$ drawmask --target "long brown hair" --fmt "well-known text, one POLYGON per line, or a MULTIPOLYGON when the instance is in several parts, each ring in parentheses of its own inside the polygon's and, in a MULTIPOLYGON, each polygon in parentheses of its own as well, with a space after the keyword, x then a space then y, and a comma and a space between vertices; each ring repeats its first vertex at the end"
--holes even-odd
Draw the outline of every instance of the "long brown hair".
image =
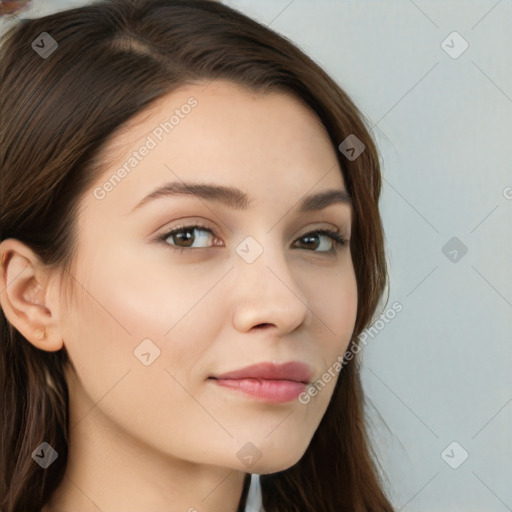
MULTIPOLYGON (((76 222, 80 199, 103 170, 96 159, 114 131, 159 98, 187 83, 226 79, 261 93, 286 92, 303 100, 320 117, 336 150, 348 193, 354 202, 351 249, 358 290, 358 309, 352 340, 371 324, 388 281, 382 225, 378 205, 381 189, 381 176, 377 150, 359 110, 336 82, 290 41, 226 5, 208 0, 106 0, 36 19, 22 19, 3 36, 0 49, 0 240, 15 238, 26 244, 52 269, 69 269, 77 247, 76 222), (359 158, 349 160, 336 148, 351 133, 366 146, 359 158), (55 51, 43 58, 31 45, 45 31, 59 44, 55 51)), ((19 512, 41 510, 64 477, 69 437, 68 394, 64 368, 71 363, 65 348, 52 352, 37 349, 9 324, 2 310, 0 322, 0 511, 19 512), (59 453, 58 459, 45 471, 32 461, 31 452, 45 440, 59 453)), ((264 508, 269 512, 292 512, 393 511, 378 474, 367 433, 358 357, 345 363, 326 412, 302 459, 288 470, 260 476, 264 508)), ((239 511, 245 506, 248 482, 246 478, 239 511)))

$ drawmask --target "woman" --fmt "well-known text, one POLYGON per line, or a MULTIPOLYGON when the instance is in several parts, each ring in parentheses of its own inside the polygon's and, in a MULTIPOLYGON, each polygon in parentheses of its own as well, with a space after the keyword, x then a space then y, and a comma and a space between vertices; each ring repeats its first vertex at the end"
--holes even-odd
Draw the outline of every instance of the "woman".
POLYGON ((205 0, 110 0, 19 23, 4 36, 0 58, 1 176, 0 236, 1 296, 0 396, 4 413, 0 425, 0 509, 4 512, 173 511, 225 512, 261 509, 267 512, 392 511, 376 470, 365 428, 358 364, 358 335, 371 323, 387 283, 383 232, 378 207, 381 179, 376 148, 356 107, 338 85, 291 42, 227 6, 205 0))

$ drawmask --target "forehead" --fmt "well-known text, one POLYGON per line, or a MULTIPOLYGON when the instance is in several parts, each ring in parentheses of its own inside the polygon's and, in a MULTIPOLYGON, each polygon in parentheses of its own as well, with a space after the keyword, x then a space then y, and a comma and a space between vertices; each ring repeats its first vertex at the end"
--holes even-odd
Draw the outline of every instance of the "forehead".
POLYGON ((298 98, 281 92, 259 93, 230 82, 217 81, 210 83, 187 85, 159 99, 148 108, 134 117, 113 134, 103 152, 105 170, 94 185, 108 191, 100 207, 117 209, 125 213, 154 188, 170 181, 191 181, 212 182, 244 189, 250 197, 269 201, 283 199, 283 190, 296 199, 314 186, 345 188, 336 153, 325 128, 313 111, 298 98))

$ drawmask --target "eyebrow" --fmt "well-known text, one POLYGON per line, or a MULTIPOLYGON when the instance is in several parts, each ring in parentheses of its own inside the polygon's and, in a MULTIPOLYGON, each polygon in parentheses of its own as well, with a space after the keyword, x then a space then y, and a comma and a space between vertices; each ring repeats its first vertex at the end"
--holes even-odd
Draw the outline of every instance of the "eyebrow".
MULTIPOLYGON (((129 213, 131 213, 146 204, 156 199, 164 197, 184 196, 191 196, 204 199, 210 201, 215 201, 237 210, 247 210, 251 202, 246 193, 239 189, 234 187, 205 183, 170 182, 156 189, 142 199, 129 213)), ((340 203, 352 206, 352 199, 346 191, 341 189, 329 189, 304 197, 300 202, 298 208, 299 213, 321 210, 331 205, 340 203)))

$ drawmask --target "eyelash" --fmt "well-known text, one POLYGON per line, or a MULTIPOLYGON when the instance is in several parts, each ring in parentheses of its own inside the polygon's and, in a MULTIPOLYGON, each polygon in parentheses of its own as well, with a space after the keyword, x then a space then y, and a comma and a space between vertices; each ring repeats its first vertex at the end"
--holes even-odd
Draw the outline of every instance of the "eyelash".
MULTIPOLYGON (((161 235, 157 239, 157 241, 163 242, 171 251, 181 253, 193 250, 198 250, 198 248, 190 248, 175 246, 168 243, 167 239, 172 236, 190 230, 197 228, 205 231, 209 233, 215 238, 215 234, 211 229, 205 226, 198 224, 181 226, 180 226, 172 230, 161 235)), ((324 235, 329 237, 336 243, 334 249, 329 251, 318 251, 312 250, 309 252, 317 252, 321 254, 329 254, 335 252, 337 246, 344 247, 348 245, 348 240, 342 235, 335 230, 325 229, 318 230, 315 230, 304 234, 296 240, 312 235, 324 235)))

